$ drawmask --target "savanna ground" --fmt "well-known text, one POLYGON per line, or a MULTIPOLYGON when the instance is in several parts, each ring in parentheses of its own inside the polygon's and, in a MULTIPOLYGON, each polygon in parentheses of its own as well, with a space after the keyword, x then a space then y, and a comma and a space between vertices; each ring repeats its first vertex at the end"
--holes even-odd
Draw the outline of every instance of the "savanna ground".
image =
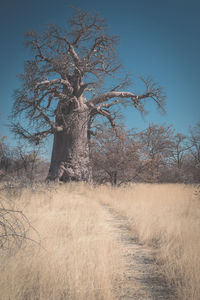
POLYGON ((1 190, 1 202, 15 210, 22 211, 30 222, 26 235, 27 239, 23 243, 19 249, 15 243, 10 244, 10 251, 1 249, 0 254, 0 300, 63 300, 68 299, 72 300, 101 299, 109 300, 120 299, 165 299, 196 300, 200 299, 200 230, 200 197, 197 186, 178 184, 134 184, 124 187, 99 186, 95 187, 82 184, 64 184, 62 185, 42 185, 35 188, 25 188, 17 192, 6 190, 1 190))

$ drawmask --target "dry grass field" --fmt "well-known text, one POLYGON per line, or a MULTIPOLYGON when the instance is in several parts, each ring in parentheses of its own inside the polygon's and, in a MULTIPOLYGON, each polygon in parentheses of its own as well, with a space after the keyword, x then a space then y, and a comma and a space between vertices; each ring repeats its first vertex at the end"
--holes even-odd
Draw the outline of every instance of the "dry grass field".
MULTIPOLYGON (((40 234, 41 244, 43 248, 39 248, 37 244, 27 241, 25 246, 14 255, 5 255, 5 253, 1 253, 0 262, 0 300, 28 300, 37 299, 48 300, 75 299, 79 300, 84 299, 115 299, 113 288, 116 283, 122 281, 123 267, 123 263, 120 246, 116 239, 111 227, 105 221, 105 210, 95 201, 88 200, 86 187, 69 185, 66 187, 52 188, 45 190, 45 187, 41 187, 36 193, 25 189, 16 204, 18 208, 23 209, 23 211, 40 234)), ((31 229, 28 235, 32 238, 38 240, 38 235, 31 229)))
POLYGON ((37 231, 39 235, 31 228, 27 234, 28 237, 41 243, 41 246, 31 241, 27 240, 17 252, 13 253, 5 251, 0 251, 0 299, 5 300, 62 300, 103 299, 107 300, 118 299, 121 295, 120 286, 124 283, 126 270, 125 253, 126 249, 117 236, 117 231, 109 220, 105 205, 110 207, 118 214, 127 219, 127 223, 133 235, 137 236, 139 240, 155 251, 159 269, 177 290, 178 300, 200 300, 200 259, 199 255, 200 249, 200 201, 199 196, 195 194, 195 186, 181 185, 134 184, 126 187, 114 188, 107 186, 92 187, 82 184, 68 184, 56 186, 41 186, 34 190, 24 189, 16 196, 2 192, 1 197, 8 197, 13 204, 27 216, 32 225, 37 231))
POLYGON ((159 268, 164 275, 175 287, 177 291, 177 297, 181 300, 196 300, 200 299, 200 209, 200 192, 197 186, 178 184, 134 184, 126 188, 115 188, 99 187, 98 192, 95 193, 100 201, 112 207, 121 215, 127 217, 129 225, 134 234, 142 242, 156 249, 156 257, 159 268))

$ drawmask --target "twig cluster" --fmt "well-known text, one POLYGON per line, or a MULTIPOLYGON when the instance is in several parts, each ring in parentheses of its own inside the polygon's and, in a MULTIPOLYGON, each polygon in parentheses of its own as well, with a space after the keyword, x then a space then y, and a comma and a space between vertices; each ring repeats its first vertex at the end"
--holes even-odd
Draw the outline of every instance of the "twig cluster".
POLYGON ((24 245, 25 245, 25 241, 31 241, 39 245, 40 245, 39 234, 33 227, 30 222, 29 220, 22 211, 12 208, 12 207, 8 201, 1 196, 0 197, 0 250, 8 251, 10 252, 14 252, 19 249, 24 245), (35 232, 37 236, 37 240, 32 239, 28 236, 28 232, 32 229, 35 232))

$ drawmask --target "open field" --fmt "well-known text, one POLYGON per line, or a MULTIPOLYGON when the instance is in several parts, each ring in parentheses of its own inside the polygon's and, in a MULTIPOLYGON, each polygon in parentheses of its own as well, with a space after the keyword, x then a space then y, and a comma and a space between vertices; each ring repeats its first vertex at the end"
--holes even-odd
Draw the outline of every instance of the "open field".
MULTIPOLYGON (((2 257, 1 262, 1 274, 0 287, 2 300, 11 299, 15 300, 30 299, 100 299, 115 299, 113 290, 114 282, 120 282, 123 272, 120 246, 117 242, 114 233, 105 221, 104 210, 97 202, 87 198, 87 193, 80 186, 77 190, 69 186, 67 187, 51 188, 48 190, 42 187, 40 191, 32 193, 30 190, 24 190, 17 204, 18 207, 22 207, 24 212, 31 222, 34 227, 38 230, 43 248, 41 249, 32 242, 27 241, 25 249, 18 251, 16 255, 9 257, 2 257)), ((39 239, 33 230, 30 234, 33 239, 39 239)))
POLYGON ((176 289, 178 294, 178 299, 191 299, 196 300, 200 299, 200 239, 200 197, 199 190, 197 186, 179 184, 137 184, 132 185, 128 188, 119 188, 115 189, 104 187, 99 187, 96 195, 101 202, 110 206, 120 214, 126 217, 131 230, 134 232, 134 236, 138 237, 139 241, 143 242, 156 250, 156 257, 160 270, 176 289))
MULTIPOLYGON (((27 216, 33 227, 38 231, 39 235, 30 227, 27 236, 41 243, 41 247, 28 239, 16 253, 0 252, 0 288, 2 300, 26 300, 39 299, 43 300, 86 299, 102 299, 109 300, 123 298, 127 271, 127 260, 128 248, 119 238, 119 231, 108 212, 108 208, 122 219, 131 235, 136 238, 142 243, 143 250, 155 255, 157 263, 155 267, 162 273, 177 292, 175 299, 187 299, 196 300, 200 299, 200 260, 199 256, 200 248, 200 196, 195 194, 196 186, 174 185, 139 184, 118 188, 106 186, 93 187, 82 184, 70 184, 55 186, 41 186, 34 190, 24 189, 17 195, 6 194, 3 191, 1 197, 9 198, 12 203, 27 216)), ((139 290, 138 282, 131 281, 132 290, 139 290)), ((145 296, 141 299, 153 299, 145 296)), ((137 248, 132 247, 132 251, 137 248)))

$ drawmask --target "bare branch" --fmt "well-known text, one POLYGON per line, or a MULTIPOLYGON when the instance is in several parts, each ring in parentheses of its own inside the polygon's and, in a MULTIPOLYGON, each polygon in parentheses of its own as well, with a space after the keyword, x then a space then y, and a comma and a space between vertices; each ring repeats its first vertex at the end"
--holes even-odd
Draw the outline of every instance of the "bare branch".
POLYGON ((145 78, 146 77, 139 76, 140 80, 144 83, 146 90, 145 94, 149 94, 149 97, 153 99, 156 103, 159 109, 164 113, 165 113, 164 104, 165 106, 165 100, 166 96, 163 93, 163 89, 160 85, 155 83, 151 77, 149 76, 145 78))
POLYGON ((105 108, 109 108, 115 105, 120 103, 120 99, 119 101, 118 99, 114 101, 109 103, 102 103, 97 107, 101 107, 100 108, 102 107, 105 108))
POLYGON ((31 142, 35 143, 36 145, 40 143, 43 139, 53 132, 51 128, 46 130, 37 132, 35 133, 31 133, 27 130, 22 127, 19 123, 15 124, 11 124, 10 129, 16 134, 24 138, 29 140, 31 142))
POLYGON ((23 212, 12 208, 10 204, 8 207, 8 200, 1 196, 0 199, 0 249, 3 250, 9 251, 9 252, 18 250, 26 240, 32 241, 40 246, 40 244, 39 233, 33 227, 28 219, 24 214, 23 212), (38 241, 32 239, 28 237, 28 234, 29 230, 33 230, 37 235, 37 237, 38 241), (4 202, 6 202, 6 206, 5 208, 4 202))
POLYGON ((105 102, 111 99, 116 97, 117 98, 130 98, 135 102, 142 97, 143 99, 145 96, 147 97, 150 95, 147 95, 138 96, 132 93, 128 92, 121 92, 115 91, 111 91, 104 94, 102 94, 92 99, 88 102, 91 105, 97 105, 97 104, 105 102))
POLYGON ((78 98, 79 97, 83 94, 85 90, 88 90, 88 87, 91 87, 93 90, 96 86, 97 88, 97 83, 95 82, 88 82, 84 84, 81 84, 79 89, 77 93, 78 98))
POLYGON ((101 115, 106 117, 109 121, 113 129, 114 127, 115 129, 116 125, 114 119, 114 117, 112 117, 110 112, 108 110, 102 109, 104 110, 100 109, 98 112, 100 113, 98 114, 102 114, 101 115))
MULTIPOLYGON (((116 125, 115 120, 116 116, 112 116, 109 110, 103 109, 100 108, 100 107, 97 107, 93 108, 93 109, 91 113, 91 117, 90 122, 91 124, 92 122, 92 118, 99 114, 99 115, 103 115, 102 116, 107 118, 111 126, 114 130, 117 137, 119 137, 118 131, 116 125)), ((89 129, 91 129, 91 125, 90 123, 90 127, 89 129)))
POLYGON ((118 98, 125 99, 129 98, 133 104, 135 108, 139 110, 140 112, 144 112, 144 106, 142 102, 142 100, 149 98, 156 102, 156 103, 161 110, 164 111, 163 102, 165 98, 166 97, 162 95, 162 90, 160 86, 155 85, 152 80, 149 79, 145 82, 143 78, 143 82, 144 82, 146 87, 146 91, 144 94, 138 95, 134 94, 130 92, 120 91, 115 91, 111 90, 111 91, 93 98, 88 102, 89 105, 94 106, 104 102, 108 101, 113 98, 118 98))
POLYGON ((67 87, 68 91, 72 94, 73 92, 73 88, 70 83, 67 79, 55 79, 53 80, 45 80, 37 83, 35 87, 37 90, 40 86, 44 86, 47 87, 51 86, 55 84, 59 84, 60 83, 67 87))

